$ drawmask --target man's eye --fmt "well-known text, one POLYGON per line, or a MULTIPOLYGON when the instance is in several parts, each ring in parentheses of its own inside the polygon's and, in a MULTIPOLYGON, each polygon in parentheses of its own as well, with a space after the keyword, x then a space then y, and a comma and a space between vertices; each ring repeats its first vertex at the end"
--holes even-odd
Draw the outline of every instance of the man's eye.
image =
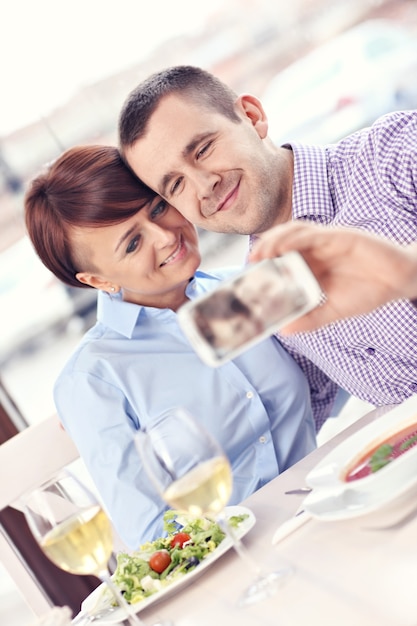
POLYGON ((137 249, 139 242, 140 237, 139 236, 135 236, 129 243, 126 249, 126 253, 129 254, 133 252, 137 249))
POLYGON ((197 160, 205 154, 208 150, 212 144, 212 142, 209 142, 202 147, 201 150, 198 151, 196 156, 197 160))
POLYGON ((170 190, 170 194, 173 195, 179 191, 183 178, 177 178, 179 179, 175 180, 170 190))

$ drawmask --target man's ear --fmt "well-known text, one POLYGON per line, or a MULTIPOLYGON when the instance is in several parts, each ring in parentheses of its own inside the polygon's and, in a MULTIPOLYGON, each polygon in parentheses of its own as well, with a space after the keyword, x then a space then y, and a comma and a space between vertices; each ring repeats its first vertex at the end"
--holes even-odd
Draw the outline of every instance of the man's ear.
POLYGON ((235 105, 240 112, 242 114, 250 120, 260 138, 263 139, 267 136, 268 130, 268 120, 260 100, 251 94, 241 94, 235 102, 235 105))
POLYGON ((99 276, 95 275, 85 272, 78 272, 75 277, 78 281, 82 283, 90 286, 97 289, 111 293, 115 293, 115 287, 110 282, 103 279, 99 276))

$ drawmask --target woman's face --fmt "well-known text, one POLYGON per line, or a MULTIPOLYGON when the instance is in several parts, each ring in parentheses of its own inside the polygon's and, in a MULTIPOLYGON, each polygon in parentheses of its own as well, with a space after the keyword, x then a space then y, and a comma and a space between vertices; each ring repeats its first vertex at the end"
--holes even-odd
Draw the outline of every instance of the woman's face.
POLYGON ((88 270, 77 273, 77 278, 82 282, 111 293, 122 290, 124 300, 144 305, 175 310, 186 300, 185 291, 187 284, 199 265, 201 259, 198 246, 198 237, 195 227, 171 206, 158 196, 132 217, 119 224, 97 228, 78 228, 73 231, 72 242, 77 258, 84 258, 88 270))

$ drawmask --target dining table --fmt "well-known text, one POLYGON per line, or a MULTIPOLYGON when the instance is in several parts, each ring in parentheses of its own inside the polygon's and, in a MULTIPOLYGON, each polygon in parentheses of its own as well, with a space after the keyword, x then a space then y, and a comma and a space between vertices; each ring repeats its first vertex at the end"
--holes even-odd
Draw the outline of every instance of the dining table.
POLYGON ((265 570, 291 569, 291 573, 282 580, 274 595, 251 604, 239 606, 240 594, 253 582, 254 572, 231 548, 202 572, 176 589, 173 593, 138 612, 145 624, 150 626, 160 621, 170 620, 177 626, 417 626, 417 495, 415 491, 409 497, 415 499, 416 507, 410 502, 403 515, 399 510, 396 520, 376 513, 330 521, 306 515, 303 523, 295 523, 296 513, 301 510, 305 493, 299 492, 306 484, 306 476, 330 451, 360 429, 378 419, 394 407, 386 406, 371 411, 250 496, 242 504, 253 512, 257 522, 242 541, 252 557, 265 570), (272 544, 278 528, 292 528, 292 532, 283 532, 279 542, 272 544))

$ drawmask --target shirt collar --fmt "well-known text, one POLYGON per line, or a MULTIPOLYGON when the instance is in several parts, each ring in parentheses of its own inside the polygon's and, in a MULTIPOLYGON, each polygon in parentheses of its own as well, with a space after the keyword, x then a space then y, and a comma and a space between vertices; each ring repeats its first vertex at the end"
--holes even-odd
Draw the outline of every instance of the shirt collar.
POLYGON ((284 146, 292 149, 294 157, 293 202, 292 214, 294 219, 302 219, 314 216, 315 220, 324 223, 330 223, 334 218, 335 212, 329 186, 328 157, 327 147, 300 144, 296 142, 292 142, 284 146))
MULTIPOLYGON (((101 323, 126 337, 131 338, 141 312, 146 311, 146 315, 163 316, 166 309, 158 309, 124 301, 122 300, 122 291, 111 295, 106 292, 99 291, 97 305, 97 319, 101 323)), ((208 278, 216 274, 198 271, 187 286, 186 293, 189 298, 194 299, 198 294, 203 292, 199 283, 198 278, 208 278)))
POLYGON ((97 309, 97 319, 106 326, 119 333, 127 337, 131 338, 139 315, 143 307, 140 305, 123 301, 121 292, 111 295, 99 290, 97 309))

